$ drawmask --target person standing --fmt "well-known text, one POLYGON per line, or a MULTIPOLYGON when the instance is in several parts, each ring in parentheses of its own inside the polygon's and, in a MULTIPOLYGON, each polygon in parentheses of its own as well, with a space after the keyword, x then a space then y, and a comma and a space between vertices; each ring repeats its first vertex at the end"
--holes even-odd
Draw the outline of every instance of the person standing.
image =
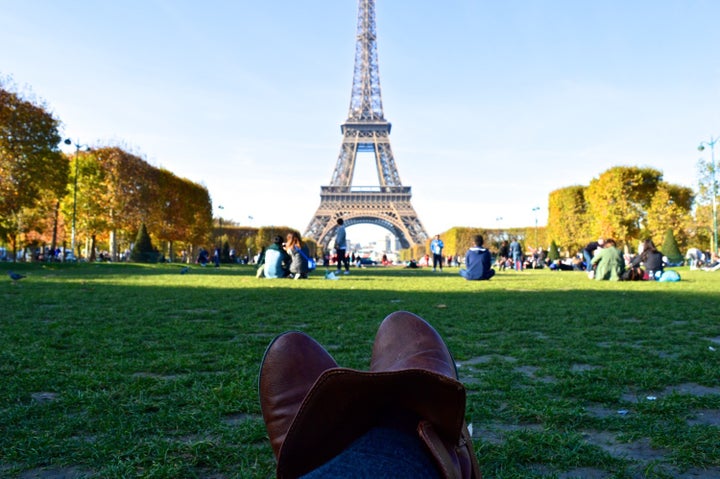
POLYGON ((213 263, 217 269, 220 265, 220 256, 221 252, 220 247, 216 247, 214 250, 213 257, 213 263))
POLYGON ((509 246, 509 249, 515 270, 520 271, 523 269, 523 265, 522 260, 523 258, 522 249, 519 242, 518 243, 517 238, 513 238, 513 239, 509 246))
POLYGON ((491 268, 491 256, 489 250, 483 247, 484 240, 481 235, 474 236, 474 246, 469 249, 465 258, 465 265, 467 269, 460 269, 460 275, 467 280, 488 280, 495 275, 495 270, 491 268))
POLYGON ((339 275, 343 264, 345 269, 345 274, 349 274, 349 259, 347 256, 347 246, 346 231, 344 225, 344 220, 341 218, 337 218, 337 224, 335 241, 335 245, 337 256, 337 273, 339 275))
POLYGON ((444 244, 440 237, 438 233, 432 241, 431 240, 430 248, 433 255, 433 271, 435 271, 439 266, 439 270, 442 271, 442 266, 443 260, 442 251, 444 247, 444 244))

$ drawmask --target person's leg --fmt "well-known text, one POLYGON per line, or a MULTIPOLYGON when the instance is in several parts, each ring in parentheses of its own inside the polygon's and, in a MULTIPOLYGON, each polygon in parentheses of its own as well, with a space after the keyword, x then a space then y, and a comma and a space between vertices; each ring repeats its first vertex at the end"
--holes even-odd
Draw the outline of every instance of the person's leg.
POLYGON ((322 346, 306 334, 298 332, 287 332, 278 336, 269 344, 262 360, 259 379, 259 390, 261 409, 275 457, 279 458, 287 433, 306 395, 318 377, 326 370, 337 367, 337 363, 322 346))
POLYGON ((586 271, 590 271, 592 267, 591 263, 592 261, 592 256, 588 251, 584 250, 583 251, 583 259, 584 257, 586 271))
POLYGON ((331 460, 313 471, 301 477, 305 479, 371 477, 376 479, 391 478, 437 479, 441 478, 436 467, 428 455, 422 442, 414 431, 382 427, 376 427, 350 445, 347 449, 331 460))
POLYGON ((340 273, 344 260, 345 256, 345 250, 343 249, 337 249, 337 273, 340 273))
POLYGON ((339 368, 329 354, 311 338, 303 333, 293 332, 278 336, 269 346, 262 363, 259 382, 261 408, 276 458, 278 477, 370 477, 377 479, 396 477, 455 477, 467 479, 479 479, 480 475, 470 436, 464 423, 465 407, 465 390, 457 378, 455 363, 440 335, 423 319, 409 312, 400 311, 387 316, 379 328, 374 342, 369 372, 339 368))
POLYGON ((466 479, 480 479, 481 475, 475 454, 472 440, 465 422, 465 389, 458 380, 457 366, 447 346, 438 332, 430 324, 420 317, 407 311, 397 311, 387 316, 379 326, 373 346, 370 367, 372 373, 397 374, 393 382, 404 383, 400 390, 388 396, 400 410, 405 411, 405 421, 412 421, 436 464, 445 477, 454 477, 466 479))

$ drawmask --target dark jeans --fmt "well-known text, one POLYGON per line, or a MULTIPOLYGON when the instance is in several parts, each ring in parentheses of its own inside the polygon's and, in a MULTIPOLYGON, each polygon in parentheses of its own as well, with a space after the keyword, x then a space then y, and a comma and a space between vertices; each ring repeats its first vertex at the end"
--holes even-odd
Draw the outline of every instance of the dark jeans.
POLYGON ((344 263, 345 270, 349 272, 349 259, 346 254, 346 250, 344 249, 337 249, 337 270, 339 271, 344 263))
POLYGON ((436 269, 439 265, 439 267, 442 271, 442 255, 438 254, 433 254, 433 269, 436 269))
POLYGON ((415 433, 388 428, 376 427, 357 440, 344 451, 324 465, 305 475, 301 479, 339 478, 352 479, 358 478, 381 479, 412 478, 417 479, 439 479, 440 475, 437 469, 419 438, 415 433))

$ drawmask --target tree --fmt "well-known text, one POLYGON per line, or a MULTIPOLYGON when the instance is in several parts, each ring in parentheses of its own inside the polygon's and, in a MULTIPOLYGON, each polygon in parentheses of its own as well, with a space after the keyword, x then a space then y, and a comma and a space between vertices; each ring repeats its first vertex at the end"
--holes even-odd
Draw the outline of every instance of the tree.
POLYGON ((651 168, 625 167, 618 167, 611 168, 592 180, 585 194, 588 207, 588 220, 591 237, 615 238, 622 243, 628 244, 638 239, 645 217, 646 211, 655 193, 662 178, 662 172, 651 168))
POLYGON ((131 261, 144 263, 155 262, 157 258, 153 248, 150 236, 147 231, 145 224, 143 223, 139 231, 131 253, 131 261))
POLYGON ((590 235, 587 222, 587 204, 585 198, 586 187, 577 185, 554 190, 549 194, 548 209, 547 236, 556 241, 566 249, 572 252, 580 251, 587 242, 590 235))
POLYGON ((552 240, 549 250, 548 254, 548 258, 549 260, 554 261, 560 259, 560 256, 557 245, 555 241, 556 240, 552 240))
POLYGON ((692 221, 691 210, 694 197, 693 191, 689 188, 661 182, 651 200, 646 212, 646 219, 645 224, 646 236, 651 238, 655 244, 660 244, 668 229, 677 232, 677 241, 686 248, 692 221))
POLYGON ((674 236, 672 229, 667 229, 665 234, 664 239, 661 250, 663 255, 667 257, 669 262, 675 264, 679 263, 682 264, 683 260, 683 256, 680 251, 677 243, 674 236))
POLYGON ((63 214, 69 218, 75 213, 76 230, 78 237, 82 236, 90 240, 88 260, 94 261, 96 246, 99 237, 105 238, 109 228, 110 218, 108 206, 109 202, 109 191, 107 179, 107 172, 103 167, 98 155, 102 154, 102 150, 87 152, 76 152, 74 159, 78 168, 73 168, 67 193, 63 203, 63 214))
POLYGON ((28 230, 22 219, 23 209, 35 207, 42 192, 47 190, 58 193, 67 181, 67 163, 63 158, 58 146, 61 139, 58 133, 59 121, 42 106, 22 98, 17 94, 5 89, 2 81, 0 81, 0 233, 9 239, 15 256, 17 252, 17 235, 28 230))

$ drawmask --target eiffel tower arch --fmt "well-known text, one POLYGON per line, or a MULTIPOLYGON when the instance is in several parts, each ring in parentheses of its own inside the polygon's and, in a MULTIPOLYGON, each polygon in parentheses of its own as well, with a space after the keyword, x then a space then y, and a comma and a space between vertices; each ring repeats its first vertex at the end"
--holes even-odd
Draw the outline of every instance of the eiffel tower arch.
POLYGON ((402 185, 392 152, 389 139, 391 124, 384 118, 379 77, 375 17, 375 0, 359 0, 356 48, 352 90, 348 118, 341 126, 343 138, 339 156, 329 186, 321 186, 321 200, 320 205, 304 234, 326 248, 334 237, 338 218, 343 218, 345 226, 360 224, 373 224, 384 228, 396 236, 404 249, 422 243, 429 238, 411 203, 411 187, 402 185), (379 185, 371 186, 354 186, 353 179, 358 153, 373 152, 379 185))

